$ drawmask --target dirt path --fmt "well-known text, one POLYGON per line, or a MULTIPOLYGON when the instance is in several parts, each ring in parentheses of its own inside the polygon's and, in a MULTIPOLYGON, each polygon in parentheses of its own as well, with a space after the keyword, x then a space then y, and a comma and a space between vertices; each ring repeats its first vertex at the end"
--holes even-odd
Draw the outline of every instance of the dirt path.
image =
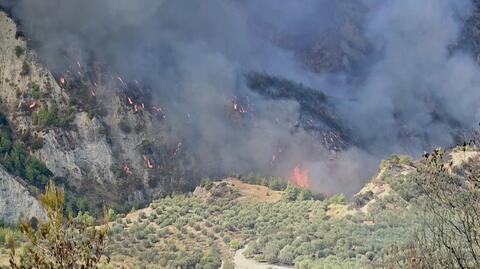
POLYGON ((254 260, 246 258, 243 254, 244 252, 247 248, 247 246, 245 246, 245 247, 239 250, 235 253, 234 260, 235 268, 238 269, 290 269, 294 267, 290 267, 280 266, 264 263, 260 263, 254 260))

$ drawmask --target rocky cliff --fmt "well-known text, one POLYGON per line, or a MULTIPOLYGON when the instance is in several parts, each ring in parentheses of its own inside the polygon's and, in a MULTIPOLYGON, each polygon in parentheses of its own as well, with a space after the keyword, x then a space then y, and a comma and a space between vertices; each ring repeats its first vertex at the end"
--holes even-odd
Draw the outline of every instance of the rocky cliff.
POLYGON ((29 191, 26 186, 21 184, 21 180, 10 175, 2 168, 0 168, 0 219, 5 223, 15 223, 22 219, 30 219, 34 217, 42 219, 46 217, 45 213, 37 200, 29 191))
MULTIPOLYGON (((15 23, 5 14, 0 12, 0 96, 1 104, 0 109, 7 119, 12 139, 24 145, 30 155, 42 161, 60 183, 64 184, 72 197, 83 197, 81 202, 74 201, 72 207, 79 210, 88 207, 100 208, 104 203, 122 210, 172 191, 188 187, 187 174, 188 164, 181 151, 178 140, 167 138, 167 128, 162 122, 162 116, 154 113, 154 109, 139 103, 134 105, 127 93, 129 86, 122 92, 111 90, 111 81, 97 77, 94 81, 79 63, 75 70, 67 70, 62 74, 51 74, 27 46, 27 41, 17 29, 15 23), (185 165, 180 169, 172 168, 172 163, 182 161, 185 165)), ((13 220, 16 216, 6 213, 0 216, 13 220)), ((13 186, 15 179, 10 176, 8 186, 13 186)), ((24 206, 18 214, 26 210, 37 211, 24 206)), ((19 204, 32 203, 32 197, 19 204)), ((2 198, 16 195, 4 193, 2 198)), ((41 189, 41 184, 29 183, 41 189)))

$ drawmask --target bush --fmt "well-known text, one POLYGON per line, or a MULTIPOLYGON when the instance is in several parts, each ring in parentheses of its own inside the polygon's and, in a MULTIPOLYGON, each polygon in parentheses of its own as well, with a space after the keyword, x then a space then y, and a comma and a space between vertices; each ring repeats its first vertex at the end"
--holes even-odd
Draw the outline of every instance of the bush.
POLYGON ((17 57, 21 57, 25 52, 25 51, 21 46, 17 45, 15 48, 15 54, 17 57))
POLYGON ((344 205, 346 201, 346 198, 344 194, 339 194, 337 195, 336 195, 330 198, 329 201, 332 204, 344 205))
POLYGON ((118 165, 116 164, 112 164, 110 168, 110 171, 114 173, 116 177, 120 178, 124 178, 127 177, 127 173, 118 165))
POLYGON ((31 67, 29 63, 25 60, 22 65, 22 69, 20 73, 21 76, 26 76, 30 75, 31 71, 31 67))
MULTIPOLYGON (((11 148, 11 150, 3 156, 1 162, 5 167, 8 171, 19 176, 24 179, 29 183, 40 188, 44 187, 48 181, 53 175, 46 165, 34 157, 30 156, 26 149, 19 142, 15 142, 11 148)), ((4 148, 5 150, 8 146, 4 148)))
POLYGON ((241 244, 239 240, 235 239, 234 239, 230 241, 229 246, 231 248, 234 250, 237 250, 241 248, 241 244))
POLYGON ((11 141, 9 136, 7 132, 5 131, 0 131, 0 151, 1 153, 5 153, 9 151, 11 151, 10 150, 12 146, 12 141, 11 141))
POLYGON ((100 227, 69 221, 64 221, 64 191, 57 189, 51 180, 46 189, 45 193, 40 200, 46 211, 48 218, 47 222, 39 224, 37 231, 29 223, 25 222, 20 226, 22 231, 30 241, 29 247, 20 253, 18 258, 15 247, 12 247, 11 253, 10 264, 12 268, 59 268, 59 264, 64 268, 78 268, 78 264, 85 265, 81 268, 97 268, 97 264, 102 259, 104 255, 108 232, 108 217, 105 215, 105 224, 100 227))
POLYGON ((11 228, 7 228, 3 227, 1 228, 0 229, 0 245, 2 245, 6 247, 11 247, 11 243, 14 242, 18 242, 22 237, 23 239, 23 235, 20 230, 11 228))
POLYGON ((207 177, 208 178, 203 178, 201 181, 200 186, 206 189, 206 190, 210 190, 213 186, 214 182, 213 180, 207 177))
POLYGON ((75 117, 75 111, 71 110, 60 110, 56 102, 52 102, 48 107, 44 106, 41 107, 38 113, 38 124, 44 127, 68 127, 73 121, 75 117))

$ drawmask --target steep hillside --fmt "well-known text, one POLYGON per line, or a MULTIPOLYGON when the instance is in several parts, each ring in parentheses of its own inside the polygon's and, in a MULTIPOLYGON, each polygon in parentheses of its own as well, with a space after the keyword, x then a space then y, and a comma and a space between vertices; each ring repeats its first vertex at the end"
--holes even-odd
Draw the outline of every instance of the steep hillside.
MULTIPOLYGON (((0 96, 2 103, 0 110, 5 116, 8 123, 7 133, 12 144, 18 144, 27 155, 38 160, 38 175, 42 175, 41 180, 25 173, 27 167, 6 167, 8 171, 22 177, 30 186, 42 189, 49 177, 55 177, 56 182, 66 186, 71 208, 75 211, 100 209, 105 203, 120 211, 125 211, 175 191, 192 191, 202 176, 218 175, 222 170, 192 148, 198 147, 172 131, 172 126, 165 121, 165 110, 156 102, 151 88, 138 81, 128 81, 98 62, 92 56, 90 62, 81 62, 73 56, 77 53, 66 50, 65 58, 61 60, 65 69, 51 73, 30 48, 33 44, 5 13, 0 13, 0 32, 4 38, 0 42, 1 53, 0 96)), ((298 124, 290 131, 306 130, 320 143, 333 151, 343 150, 351 144, 353 139, 335 114, 333 106, 323 93, 288 80, 257 73, 251 73, 246 76, 249 88, 267 99, 294 101, 300 105, 298 124)), ((246 119, 238 120, 239 128, 246 119)), ((235 110, 230 115, 242 114, 235 110)))
POLYGON ((291 100, 296 102, 300 105, 297 129, 302 128, 313 135, 328 149, 334 151, 340 151, 344 150, 355 143, 355 139, 335 111, 334 103, 326 94, 319 90, 307 87, 290 80, 255 72, 252 72, 246 75, 247 83, 250 89, 268 99, 277 100, 291 100))
MULTIPOLYGON (((25 41, 17 31, 14 22, 5 14, 0 12, 0 33, 2 37, 0 44, 0 88, 1 112, 7 117, 10 140, 23 146, 28 153, 44 163, 49 170, 44 172, 47 177, 54 175, 58 183, 65 184, 70 195, 73 209, 80 210, 100 208, 106 203, 120 210, 139 204, 172 191, 191 188, 194 181, 189 178, 192 174, 188 157, 183 153, 181 141, 167 137, 167 128, 162 122, 162 116, 153 107, 154 105, 141 100, 142 97, 148 100, 148 96, 134 96, 127 93, 138 90, 138 86, 128 84, 104 77, 105 73, 92 73, 78 62, 63 74, 52 74, 39 62, 35 54, 28 49, 25 41), (110 89, 120 85, 123 90, 115 92, 110 89)), ((19 175, 30 185, 41 189, 45 183, 21 173, 19 175)))

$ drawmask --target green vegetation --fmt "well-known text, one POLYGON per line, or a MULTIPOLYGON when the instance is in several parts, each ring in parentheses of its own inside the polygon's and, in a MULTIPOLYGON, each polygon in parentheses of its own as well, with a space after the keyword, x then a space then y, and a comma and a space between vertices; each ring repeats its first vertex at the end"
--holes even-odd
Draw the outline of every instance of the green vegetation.
POLYGON ((75 117, 75 110, 72 108, 64 109, 60 109, 56 102, 52 102, 49 106, 42 106, 40 110, 38 111, 37 124, 43 127, 68 127, 73 121, 75 117))
POLYGON ((48 169, 45 164, 36 158, 30 155, 25 146, 20 141, 13 141, 9 133, 9 129, 8 122, 2 114, 0 117, 1 126, 0 124, 0 162, 5 168, 9 172, 22 178, 32 185, 42 189, 53 175, 48 169))
MULTIPOLYGON (((258 201, 237 199, 227 195, 217 195, 215 199, 204 200, 200 197, 180 195, 170 196, 152 203, 149 209, 141 211, 133 220, 119 219, 112 229, 114 236, 109 248, 114 262, 135 264, 138 259, 145 262, 146 268, 153 268, 157 265, 170 268, 202 263, 207 252, 213 253, 216 249, 219 254, 214 256, 218 265, 221 260, 231 262, 234 251, 248 244, 245 255, 250 258, 275 264, 294 265, 300 268, 317 268, 321 266, 328 268, 347 268, 376 268, 382 264, 387 249, 393 244, 406 242, 412 234, 412 215, 407 211, 396 211, 386 209, 375 211, 373 216, 358 212, 344 218, 329 217, 328 211, 330 206, 345 204, 345 196, 340 196, 325 200, 314 200, 310 192, 287 184, 285 198, 276 202, 264 203, 258 201), (149 256, 153 251, 157 256, 149 256)), ((214 182, 206 178, 201 184, 213 194, 220 190, 227 192, 224 184, 214 182)), ((213 258, 208 259, 213 262, 213 258)))
MULTIPOLYGON (((416 239, 408 245, 393 250, 390 256, 390 263, 396 265, 390 268, 463 268, 467 269, 480 268, 480 218, 480 206, 478 202, 480 198, 480 166, 477 159, 463 162, 460 169, 451 161, 453 157, 443 150, 436 150, 425 160, 426 164, 420 167, 420 176, 415 177, 415 186, 420 190, 416 198, 420 216, 419 223, 423 223, 416 234, 416 239)), ((469 150, 465 145, 460 151, 454 150, 460 157, 469 150)))
POLYGON ((17 57, 21 57, 25 52, 24 48, 18 45, 15 48, 15 54, 17 57))
POLYGON ((308 189, 302 188, 300 188, 292 184, 288 184, 286 188, 285 189, 285 194, 286 192, 285 198, 289 201, 298 201, 311 200, 315 199, 320 200, 324 198, 320 195, 314 195, 312 191, 308 189))
POLYGON ((327 101, 328 97, 323 93, 317 90, 307 87, 303 85, 290 80, 268 75, 268 74, 253 72, 246 75, 249 88, 258 92, 263 95, 265 95, 275 99, 288 99, 292 98, 298 100, 298 101, 311 99, 310 100, 321 106, 327 101))
MULTIPOLYGON (((234 187, 224 182, 215 182, 207 177, 200 184, 208 193, 197 196, 175 195, 153 202, 150 207, 124 219, 118 219, 114 225, 111 251, 114 262, 132 264, 141 260, 146 268, 165 267, 182 267, 207 261, 231 264, 235 251, 248 245, 244 253, 247 258, 272 264, 292 266, 299 268, 413 268, 478 268, 480 249, 477 232, 480 228, 478 203, 472 202, 480 199, 478 184, 480 166, 473 161, 461 164, 461 168, 452 166, 451 156, 440 150, 423 161, 415 161, 403 156, 394 156, 384 162, 382 172, 366 189, 349 203, 344 195, 338 195, 325 199, 316 199, 310 191, 286 184, 283 193, 283 199, 264 201, 229 195, 234 187)), ((269 186, 272 180, 258 176, 241 177, 246 182, 269 186)))
MULTIPOLYGON (((30 156, 28 152, 23 145, 18 142, 8 142, 4 141, 1 148, 3 155, 0 161, 3 166, 11 173, 19 176, 27 181, 28 183, 40 188, 44 187, 48 181, 53 175, 48 169, 41 161, 34 157, 30 156), (10 143, 10 147, 8 146, 10 143)), ((5 133, 0 134, 4 140, 5 137, 5 133)))
POLYGON ((338 118, 335 114, 333 109, 329 104, 329 97, 321 91, 290 80, 258 72, 250 72, 245 75, 248 87, 252 90, 267 98, 275 100, 295 100, 300 106, 300 110, 299 121, 307 131, 321 131, 321 129, 313 125, 309 119, 315 118, 316 120, 320 120, 332 128, 336 130, 341 134, 343 138, 348 140, 349 131, 339 124, 338 118))
POLYGON ((252 174, 246 175, 246 176, 233 173, 231 176, 237 178, 243 182, 250 184, 257 185, 265 186, 273 190, 277 190, 278 191, 283 190, 287 187, 288 183, 286 179, 275 177, 267 177, 260 175, 252 174))
POLYGON ((20 227, 21 230, 29 242, 23 246, 22 251, 18 253, 15 245, 15 241, 12 237, 8 242, 11 246, 10 264, 13 269, 28 268, 73 268, 92 269, 97 267, 104 255, 104 250, 109 229, 107 224, 108 218, 105 213, 105 224, 99 227, 95 226, 94 221, 84 215, 82 215, 75 219, 64 216, 64 206, 65 198, 63 190, 57 189, 51 180, 47 187, 44 195, 42 195, 40 200, 47 214, 48 218, 47 222, 40 222, 34 226, 28 222, 23 222, 20 227))
POLYGON ((31 71, 31 67, 29 63, 25 60, 22 65, 22 69, 20 73, 21 76, 26 76, 30 75, 31 71))

